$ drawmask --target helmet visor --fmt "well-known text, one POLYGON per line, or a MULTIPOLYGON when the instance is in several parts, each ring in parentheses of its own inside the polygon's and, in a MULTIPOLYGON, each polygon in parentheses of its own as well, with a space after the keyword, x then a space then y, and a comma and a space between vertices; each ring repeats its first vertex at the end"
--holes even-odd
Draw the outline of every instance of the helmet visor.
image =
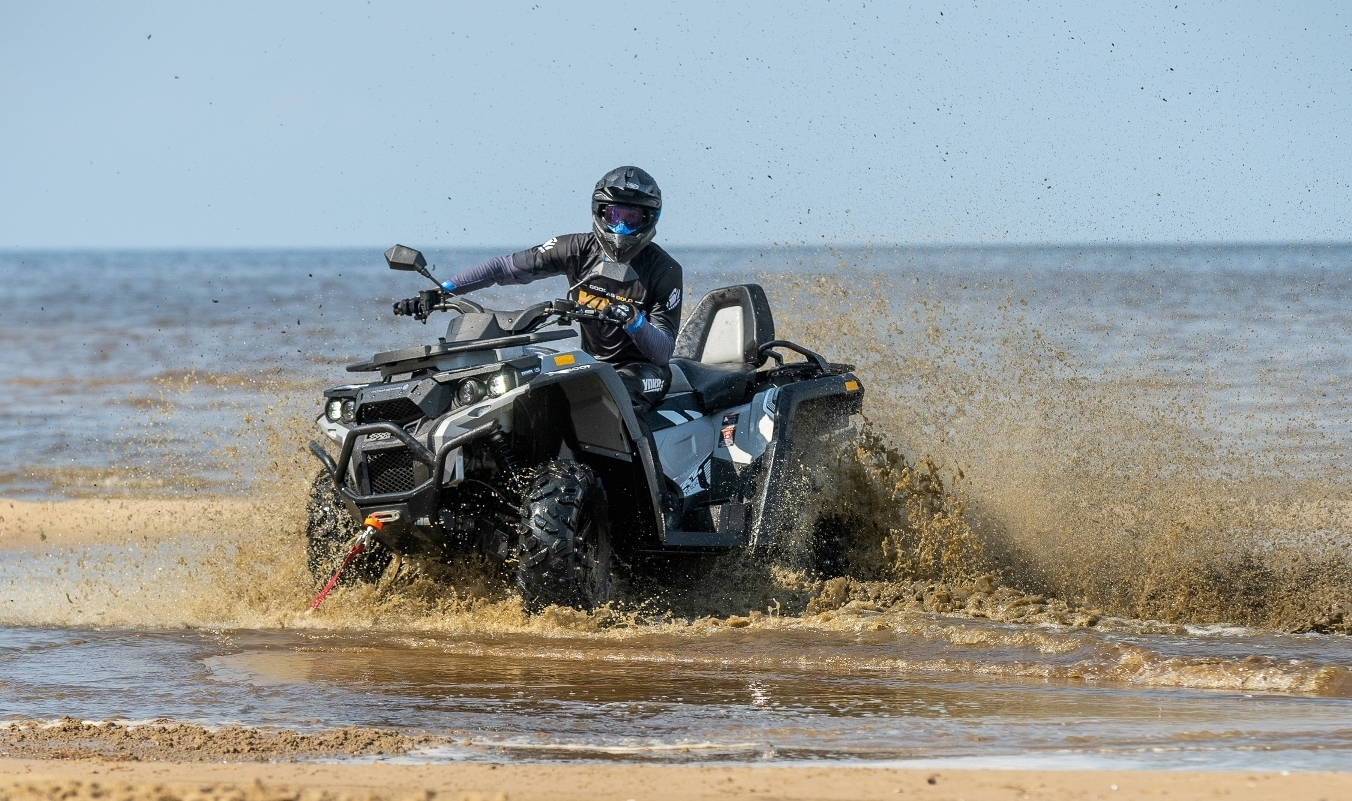
POLYGON ((602 223, 609 232, 622 235, 630 235, 636 233, 646 225, 651 218, 651 210, 638 206, 626 204, 608 204, 601 208, 602 223))

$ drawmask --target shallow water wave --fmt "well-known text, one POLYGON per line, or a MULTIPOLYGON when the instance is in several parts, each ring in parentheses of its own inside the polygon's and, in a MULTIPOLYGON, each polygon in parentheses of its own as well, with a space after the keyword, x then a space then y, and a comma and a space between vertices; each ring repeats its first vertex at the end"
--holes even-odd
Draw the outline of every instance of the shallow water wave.
MULTIPOLYGON (((650 761, 738 761, 968 759, 1020 753, 1034 760, 1079 758, 1089 765, 1185 766, 1203 755, 1214 767, 1336 768, 1352 746, 1352 702, 1342 695, 1290 695, 1293 685, 1318 673, 1313 663, 1281 667, 1282 658, 1246 668, 1240 655, 1215 657, 1206 681, 1217 690, 1190 690, 1170 683, 1171 657, 1085 631, 1075 632, 1082 652, 1053 658, 1007 634, 999 648, 953 647, 948 641, 952 627, 990 627, 983 622, 898 619, 890 631, 861 631, 823 624, 758 621, 747 628, 688 626, 635 631, 464 634, 309 631, 156 632, 119 630, 7 629, 0 636, 0 680, 7 688, 4 716, 33 730, 33 722, 56 723, 59 736, 29 738, 28 751, 57 748, 136 752, 161 744, 186 759, 200 742, 201 758, 221 759, 221 748, 246 741, 255 752, 225 756, 232 759, 287 758, 269 751, 267 731, 251 734, 251 727, 279 727, 312 737, 316 749, 363 742, 413 761, 589 758, 650 761), (124 728, 137 721, 158 726, 202 726, 225 733, 213 738, 185 728, 162 738, 151 729, 129 739, 124 728), (59 721, 73 707, 84 720, 118 722, 106 734, 59 721), (1103 680, 1113 663, 1137 674, 1137 681, 1103 680), (1148 661, 1160 665, 1163 682, 1141 680, 1148 661)), ((1321 648, 1313 643, 1258 634, 1245 647, 1288 654, 1321 648)), ((287 734, 280 745, 296 751, 305 738, 287 734)), ((1198 647, 1179 638, 1176 651, 1198 647)))

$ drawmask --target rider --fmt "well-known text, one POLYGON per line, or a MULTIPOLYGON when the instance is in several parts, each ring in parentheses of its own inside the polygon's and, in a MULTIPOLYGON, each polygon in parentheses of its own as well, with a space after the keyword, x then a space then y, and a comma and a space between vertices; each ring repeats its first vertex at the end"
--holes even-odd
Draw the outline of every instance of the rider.
POLYGON ((560 235, 534 248, 492 258, 459 272, 441 286, 447 292, 463 294, 491 285, 519 285, 550 276, 564 275, 570 284, 569 299, 602 312, 606 322, 581 321, 582 348, 596 358, 614 366, 627 389, 639 420, 665 396, 671 381, 670 361, 680 320, 683 282, 681 265, 652 241, 662 206, 661 192, 654 179, 644 170, 627 165, 608 172, 596 183, 592 198, 592 228, 591 232, 560 235), (625 268, 623 279, 591 274, 608 261, 625 268))

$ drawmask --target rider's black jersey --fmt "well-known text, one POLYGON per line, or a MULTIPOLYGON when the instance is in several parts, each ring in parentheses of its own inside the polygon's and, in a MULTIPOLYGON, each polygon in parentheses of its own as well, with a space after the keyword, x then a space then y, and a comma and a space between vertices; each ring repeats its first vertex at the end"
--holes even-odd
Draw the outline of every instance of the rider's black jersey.
MULTIPOLYGON (((539 246, 511 254, 512 269, 530 280, 564 274, 571 288, 569 298, 592 308, 602 309, 614 301, 629 302, 645 314, 649 323, 675 339, 680 321, 683 280, 682 267, 658 245, 650 243, 629 263, 638 276, 638 281, 622 282, 600 277, 583 280, 583 276, 603 262, 604 254, 594 234, 589 232, 558 236, 539 246)), ((650 361, 636 345, 630 335, 619 326, 591 321, 581 321, 580 326, 583 349, 601 361, 617 363, 650 361)))

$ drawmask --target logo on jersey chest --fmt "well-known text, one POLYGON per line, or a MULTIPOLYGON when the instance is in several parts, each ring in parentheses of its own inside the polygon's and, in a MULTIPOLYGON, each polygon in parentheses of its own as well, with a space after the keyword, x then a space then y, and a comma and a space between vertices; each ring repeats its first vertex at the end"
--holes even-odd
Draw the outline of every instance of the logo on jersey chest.
POLYGON ((579 289, 577 295, 577 303, 592 309, 601 310, 606 308, 613 302, 636 303, 634 299, 608 291, 590 284, 586 289, 579 289))

